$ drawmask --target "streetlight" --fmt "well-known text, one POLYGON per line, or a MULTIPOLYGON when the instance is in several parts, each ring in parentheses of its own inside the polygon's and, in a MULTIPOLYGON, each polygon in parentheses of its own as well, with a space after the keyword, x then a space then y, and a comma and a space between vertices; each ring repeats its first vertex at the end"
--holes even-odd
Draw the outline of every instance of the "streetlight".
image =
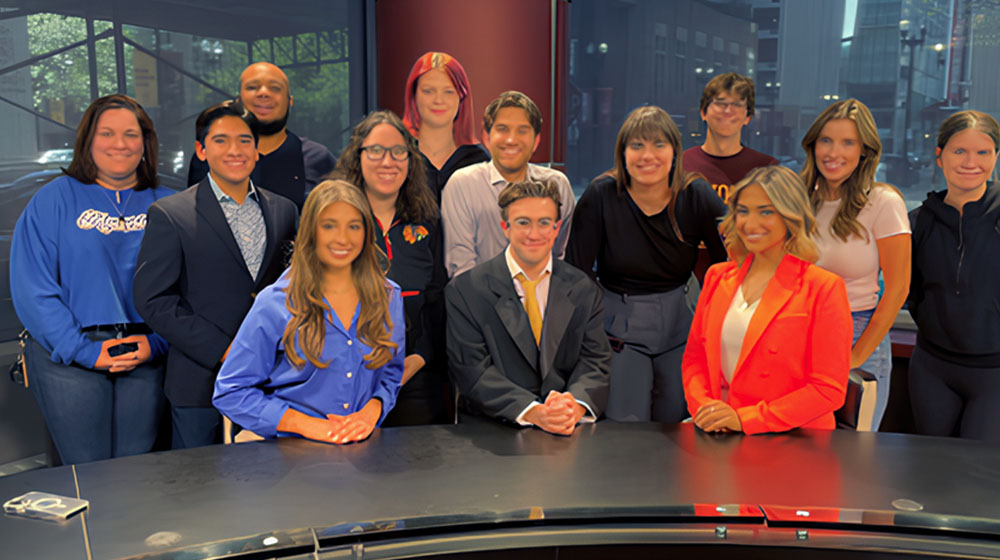
POLYGON ((920 29, 920 33, 918 37, 909 37, 909 30, 905 28, 909 23, 908 19, 900 22, 900 39, 902 46, 910 48, 909 59, 909 67, 907 75, 906 97, 904 111, 903 149, 902 154, 904 161, 908 161, 907 138, 910 125, 910 109, 912 98, 912 85, 913 79, 915 54, 916 48, 924 44, 926 36, 926 28, 922 25, 920 29))

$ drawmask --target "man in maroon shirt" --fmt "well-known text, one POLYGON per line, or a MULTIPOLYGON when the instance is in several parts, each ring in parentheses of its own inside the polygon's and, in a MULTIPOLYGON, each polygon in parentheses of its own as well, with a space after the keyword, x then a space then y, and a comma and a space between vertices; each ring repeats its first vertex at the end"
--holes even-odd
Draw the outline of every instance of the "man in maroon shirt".
POLYGON ((705 87, 700 104, 700 113, 708 128, 704 144, 683 151, 683 165, 685 170, 701 173, 712 185, 715 191, 723 200, 727 200, 732 186, 741 180, 752 169, 763 166, 776 164, 777 160, 769 155, 758 152, 741 144, 741 132, 743 127, 749 123, 754 114, 754 84, 751 78, 734 73, 727 73, 715 77, 705 87))

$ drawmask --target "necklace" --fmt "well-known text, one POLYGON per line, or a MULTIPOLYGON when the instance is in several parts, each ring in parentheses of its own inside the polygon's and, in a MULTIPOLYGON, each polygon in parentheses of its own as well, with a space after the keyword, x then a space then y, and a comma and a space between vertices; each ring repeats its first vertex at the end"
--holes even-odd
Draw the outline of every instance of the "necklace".
MULTIPOLYGON (((101 187, 102 191, 111 204, 118 216, 116 225, 116 229, 124 229, 124 213, 131 198, 134 193, 134 188, 130 190, 129 194, 125 201, 122 205, 121 209, 118 208, 118 204, 112 199, 105 188, 101 187)), ((116 198, 120 199, 120 191, 116 191, 116 198)))

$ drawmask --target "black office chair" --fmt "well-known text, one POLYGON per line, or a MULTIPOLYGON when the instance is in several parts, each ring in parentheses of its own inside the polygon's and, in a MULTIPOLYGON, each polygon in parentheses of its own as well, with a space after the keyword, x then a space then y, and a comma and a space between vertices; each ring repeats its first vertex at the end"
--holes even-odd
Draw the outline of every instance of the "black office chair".
POLYGON ((873 374, 859 368, 855 368, 850 371, 845 402, 843 406, 835 412, 836 425, 838 429, 846 429, 860 431, 872 431, 873 416, 877 392, 876 380, 873 374))

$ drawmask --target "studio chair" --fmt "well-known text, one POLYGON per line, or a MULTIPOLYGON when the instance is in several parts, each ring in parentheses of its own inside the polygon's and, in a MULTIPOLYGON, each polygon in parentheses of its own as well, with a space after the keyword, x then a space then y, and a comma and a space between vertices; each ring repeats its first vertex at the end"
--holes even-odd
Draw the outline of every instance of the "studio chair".
POLYGON ((844 406, 835 412, 836 425, 838 429, 846 429, 858 431, 872 431, 873 416, 877 392, 877 386, 875 376, 860 368, 850 370, 844 406))

